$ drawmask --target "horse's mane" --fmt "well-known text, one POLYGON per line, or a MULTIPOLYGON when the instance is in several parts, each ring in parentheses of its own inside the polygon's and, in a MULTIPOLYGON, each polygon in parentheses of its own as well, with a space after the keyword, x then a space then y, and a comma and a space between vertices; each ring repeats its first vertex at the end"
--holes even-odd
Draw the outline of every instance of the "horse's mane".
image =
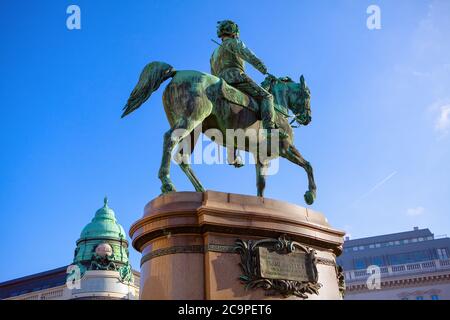
POLYGON ((266 76, 266 77, 262 83, 261 84, 262 87, 266 90, 272 93, 273 86, 278 82, 290 83, 294 83, 294 81, 289 76, 281 77, 277 78, 272 76, 266 76))

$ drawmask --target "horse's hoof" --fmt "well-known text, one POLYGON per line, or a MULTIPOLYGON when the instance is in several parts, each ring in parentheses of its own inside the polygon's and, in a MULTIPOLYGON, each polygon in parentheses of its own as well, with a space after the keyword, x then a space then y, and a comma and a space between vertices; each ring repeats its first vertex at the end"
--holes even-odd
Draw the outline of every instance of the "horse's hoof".
POLYGON ((229 164, 234 166, 236 168, 240 168, 244 166, 244 164, 242 158, 240 156, 236 156, 236 157, 233 162, 229 162, 229 164))
POLYGON ((309 205, 312 205, 314 202, 315 195, 310 191, 307 191, 304 195, 305 202, 309 205))
POLYGON ((236 168, 240 168, 244 166, 244 165, 243 163, 239 163, 235 162, 236 163, 230 163, 228 164, 236 168))

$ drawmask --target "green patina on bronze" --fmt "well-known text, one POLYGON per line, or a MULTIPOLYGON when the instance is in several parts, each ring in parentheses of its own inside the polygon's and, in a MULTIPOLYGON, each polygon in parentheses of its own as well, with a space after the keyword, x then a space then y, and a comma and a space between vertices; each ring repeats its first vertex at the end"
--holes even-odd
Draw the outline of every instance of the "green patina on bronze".
POLYGON ((237 24, 230 20, 218 21, 217 30, 217 36, 223 40, 221 44, 213 40, 218 46, 214 51, 210 59, 210 65, 212 74, 223 79, 229 84, 246 94, 258 100, 259 104, 258 112, 261 118, 263 127, 270 133, 272 129, 279 128, 283 138, 287 138, 287 134, 282 128, 278 127, 275 120, 274 99, 270 92, 258 84, 245 73, 245 62, 247 62, 264 75, 269 75, 267 68, 261 59, 256 56, 254 52, 249 49, 239 37, 239 28, 237 24))
MULTIPOLYGON (((312 204, 316 196, 316 189, 312 166, 302 156, 294 145, 294 134, 287 115, 292 111, 294 121, 301 125, 307 125, 311 122, 310 91, 302 75, 298 84, 288 77, 277 78, 267 73, 267 67, 237 39, 225 39, 220 48, 216 49, 211 59, 212 74, 189 70, 177 71, 167 63, 155 61, 145 66, 136 85, 124 108, 122 118, 140 107, 165 80, 172 79, 167 85, 163 94, 163 105, 171 128, 164 134, 163 153, 159 174, 163 194, 176 190, 170 178, 170 163, 172 151, 185 138, 191 138, 191 154, 200 133, 212 129, 217 129, 223 136, 222 145, 228 148, 228 155, 234 160, 230 163, 237 167, 243 166, 235 160, 236 150, 252 151, 247 143, 242 147, 233 141, 226 142, 226 129, 257 130, 273 126, 283 133, 279 142, 278 152, 262 159, 259 154, 254 154, 256 161, 257 195, 263 197, 266 179, 265 172, 271 159, 280 156, 300 166, 306 171, 308 178, 308 190, 303 197, 307 204, 312 204), (261 85, 256 85, 243 71, 243 60, 247 60, 267 76, 261 85), (184 129, 184 135, 172 135, 178 129, 184 129), (234 83, 234 79, 238 79, 239 83, 234 83), (241 52, 233 55, 236 50, 241 52)), ((206 191, 187 162, 182 160, 180 166, 198 192, 206 191)), ((225 24, 226 28, 219 24, 218 31, 219 36, 223 33, 238 33, 237 25, 225 24)), ((268 137, 259 138, 256 149, 267 148, 268 137)), ((181 154, 182 150, 179 145, 176 154, 181 154)))
POLYGON ((75 250, 73 264, 80 268, 81 277, 87 270, 110 270, 119 272, 121 281, 126 282, 132 281, 133 277, 129 260, 128 243, 126 239, 126 234, 123 228, 116 220, 114 211, 108 205, 107 198, 105 198, 103 207, 98 210, 91 222, 84 227, 77 242, 77 246, 75 250), (99 251, 99 246, 103 249, 108 249, 107 255, 99 251))

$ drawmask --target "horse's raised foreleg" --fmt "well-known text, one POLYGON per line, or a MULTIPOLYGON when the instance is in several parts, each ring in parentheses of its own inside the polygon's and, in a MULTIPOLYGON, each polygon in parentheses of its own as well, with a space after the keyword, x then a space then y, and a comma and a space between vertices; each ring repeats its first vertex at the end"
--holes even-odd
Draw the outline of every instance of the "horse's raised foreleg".
POLYGON ((304 197, 307 204, 309 205, 313 204, 314 200, 316 196, 316 187, 313 173, 313 169, 309 162, 305 160, 297 149, 293 145, 289 145, 285 150, 283 147, 282 151, 281 156, 294 163, 302 167, 306 171, 308 178, 308 188, 309 190, 305 193, 304 197))
POLYGON ((161 190, 163 194, 174 191, 176 190, 170 178, 170 164, 172 152, 174 148, 181 140, 189 135, 193 128, 192 124, 187 123, 185 120, 181 120, 172 128, 164 134, 163 151, 162 159, 160 167, 158 176, 162 183, 161 190))
POLYGON ((189 162, 190 157, 195 147, 198 138, 200 134, 200 130, 194 129, 186 139, 190 139, 190 146, 186 146, 182 144, 179 145, 179 149, 177 152, 177 159, 181 169, 186 175, 194 187, 197 192, 206 192, 203 186, 199 180, 196 176, 189 162))
POLYGON ((264 196, 264 192, 266 184, 266 171, 268 166, 268 162, 261 163, 260 161, 256 161, 256 180, 257 192, 257 196, 262 197, 264 196))

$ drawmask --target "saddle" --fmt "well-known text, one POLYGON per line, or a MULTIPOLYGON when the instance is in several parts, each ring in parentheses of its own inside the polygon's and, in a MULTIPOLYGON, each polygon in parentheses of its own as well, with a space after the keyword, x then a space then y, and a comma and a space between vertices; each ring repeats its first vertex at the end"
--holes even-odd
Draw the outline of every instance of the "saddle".
MULTIPOLYGON (((220 86, 219 93, 220 97, 233 104, 235 104, 248 109, 258 114, 259 118, 260 108, 259 104, 257 100, 234 87, 228 84, 225 80, 221 79, 219 86, 220 86)), ((288 117, 287 110, 280 110, 275 103, 274 110, 288 117)))
POLYGON ((239 90, 235 88, 228 84, 225 80, 221 79, 219 86, 220 86, 219 95, 224 99, 229 102, 246 108, 251 110, 256 113, 259 113, 259 104, 255 99, 239 90))

